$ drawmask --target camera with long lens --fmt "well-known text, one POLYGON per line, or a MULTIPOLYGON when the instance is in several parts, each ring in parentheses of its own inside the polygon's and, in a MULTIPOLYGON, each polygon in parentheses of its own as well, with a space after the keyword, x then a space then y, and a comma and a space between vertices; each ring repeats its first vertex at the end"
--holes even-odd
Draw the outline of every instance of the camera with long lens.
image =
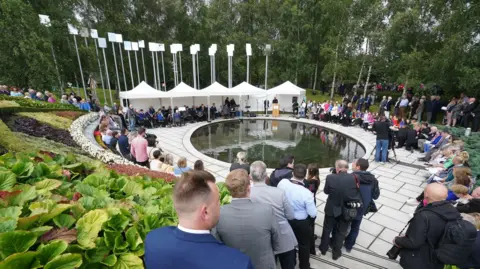
POLYGON ((394 245, 387 253, 388 258, 392 260, 396 260, 399 254, 401 249, 398 247, 394 245))
POLYGON ((335 167, 331 167, 333 168, 330 168, 330 173, 333 174, 337 174, 336 168, 335 167))

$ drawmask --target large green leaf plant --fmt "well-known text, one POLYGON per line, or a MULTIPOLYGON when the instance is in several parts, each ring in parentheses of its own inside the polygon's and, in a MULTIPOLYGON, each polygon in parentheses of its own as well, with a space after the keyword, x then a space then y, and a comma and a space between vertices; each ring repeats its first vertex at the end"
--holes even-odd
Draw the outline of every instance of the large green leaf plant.
MULTIPOLYGON (((8 155, 0 156, 0 269, 39 268, 51 269, 58 268, 66 269, 71 268, 144 268, 142 257, 144 253, 144 240, 147 233, 159 227, 177 224, 177 219, 171 197, 173 185, 162 180, 145 177, 124 177, 102 167, 93 168, 81 163, 76 163, 73 158, 45 153, 8 155)), ((224 187, 220 186, 223 202, 230 200, 224 187)))

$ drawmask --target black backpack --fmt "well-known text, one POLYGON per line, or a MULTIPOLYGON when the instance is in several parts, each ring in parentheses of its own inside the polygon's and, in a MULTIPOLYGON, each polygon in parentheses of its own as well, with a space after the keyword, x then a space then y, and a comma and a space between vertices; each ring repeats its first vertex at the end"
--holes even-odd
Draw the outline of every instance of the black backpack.
MULTIPOLYGON (((452 220, 448 220, 447 219, 442 237, 435 248, 428 238, 426 238, 431 249, 434 250, 432 254, 439 261, 445 264, 452 265, 463 265, 472 252, 472 248, 475 242, 477 235, 477 230, 473 224, 459 217, 458 219, 452 220)), ((443 219, 442 215, 441 215, 436 212, 427 210, 436 214, 443 219)))

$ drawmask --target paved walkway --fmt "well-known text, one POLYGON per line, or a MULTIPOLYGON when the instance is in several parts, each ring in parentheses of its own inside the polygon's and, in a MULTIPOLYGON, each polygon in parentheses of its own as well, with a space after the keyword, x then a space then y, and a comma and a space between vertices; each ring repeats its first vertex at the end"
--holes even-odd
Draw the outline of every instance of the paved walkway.
MULTIPOLYGON (((332 260, 331 253, 324 256, 312 256, 312 268, 400 268, 399 264, 388 259, 385 254, 391 248, 393 239, 409 220, 409 214, 415 209, 405 204, 407 199, 415 197, 424 190, 426 171, 417 167, 423 163, 416 161, 422 155, 417 152, 412 153, 403 149, 396 149, 397 158, 402 164, 394 164, 388 163, 383 165, 373 162, 370 156, 375 146, 375 135, 357 127, 345 127, 334 124, 303 119, 281 118, 281 120, 290 120, 322 126, 344 134, 351 137, 364 145, 366 152, 366 157, 370 158, 371 162, 369 170, 378 177, 381 190, 381 194, 377 202, 378 213, 368 215, 362 220, 361 231, 357 239, 356 246, 351 253, 346 253, 336 261, 332 260)), ((197 151, 190 142, 190 136, 196 129, 209 123, 204 122, 191 124, 180 127, 151 129, 147 131, 157 135, 163 150, 172 154, 177 158, 181 156, 187 158, 189 165, 193 165, 196 160, 200 159, 205 163, 205 168, 214 174, 218 181, 223 181, 229 170, 230 164, 213 159, 197 151)), ((321 234, 324 217, 323 211, 327 196, 321 191, 317 196, 318 215, 316 221, 317 228, 315 233, 321 234)), ((321 169, 321 190, 323 190, 325 176, 328 174, 328 169, 321 169)), ((258 117, 254 119, 273 119, 258 117)))

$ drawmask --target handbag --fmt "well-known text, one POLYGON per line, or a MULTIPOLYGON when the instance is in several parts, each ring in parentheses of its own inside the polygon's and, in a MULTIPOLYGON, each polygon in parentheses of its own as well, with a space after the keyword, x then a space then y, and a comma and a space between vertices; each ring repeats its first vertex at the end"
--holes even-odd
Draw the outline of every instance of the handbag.
MULTIPOLYGON (((358 209, 362 207, 362 201, 348 201, 346 202, 345 202, 342 208, 342 215, 344 219, 344 220, 349 221, 355 220, 358 214, 358 209)), ((359 188, 360 184, 356 176, 357 175, 352 174, 354 178, 356 184, 356 188, 359 193, 361 198, 361 193, 359 188)))

